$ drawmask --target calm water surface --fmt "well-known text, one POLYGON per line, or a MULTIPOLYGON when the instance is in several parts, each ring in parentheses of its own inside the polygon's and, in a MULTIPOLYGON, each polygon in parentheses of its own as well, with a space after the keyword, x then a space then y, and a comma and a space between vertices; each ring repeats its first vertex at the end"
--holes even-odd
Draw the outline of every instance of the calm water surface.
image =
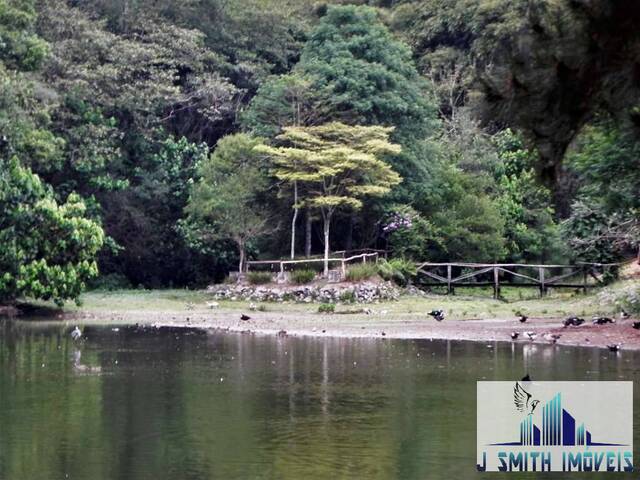
MULTIPOLYGON (((67 326, 22 321, 0 323, 0 479, 299 479, 386 478, 427 479, 504 478, 504 475, 475 473, 475 384, 477 380, 514 380, 529 372, 537 380, 639 380, 640 354, 625 351, 617 355, 601 350, 501 343, 495 344, 459 342, 284 338, 162 330, 143 333, 131 329, 85 328, 86 340, 72 342, 67 326)), ((598 474, 572 475, 567 478, 598 478, 598 474)), ((634 401, 636 426, 639 409, 637 394, 634 401)), ((536 478, 531 475, 514 475, 509 478, 536 478)), ((619 473, 615 478, 634 478, 619 473)), ((635 444, 640 440, 636 429, 635 444)))

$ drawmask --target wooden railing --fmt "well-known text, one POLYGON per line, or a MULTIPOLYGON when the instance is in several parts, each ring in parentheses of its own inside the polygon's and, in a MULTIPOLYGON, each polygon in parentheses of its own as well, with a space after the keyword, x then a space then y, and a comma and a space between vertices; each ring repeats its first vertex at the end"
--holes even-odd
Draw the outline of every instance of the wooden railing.
POLYGON ((445 286, 448 293, 453 293, 455 287, 493 287, 495 299, 500 297, 500 286, 525 287, 537 287, 542 297, 549 288, 579 288, 586 292, 588 288, 603 284, 602 276, 610 269, 618 267, 622 264, 609 264, 581 263, 574 265, 559 265, 515 264, 511 263, 497 264, 462 263, 438 263, 425 262, 417 264, 418 277, 417 283, 422 286, 445 286))
MULTIPOLYGON (((295 265, 317 263, 324 263, 324 258, 306 258, 308 259, 290 260, 254 260, 246 262, 247 272, 249 272, 252 267, 261 265, 275 267, 277 268, 270 268, 269 271, 282 275, 287 269, 287 267, 295 265)), ((339 264, 342 278, 346 277, 346 270, 347 264, 352 263, 359 260, 363 263, 370 261, 378 263, 379 257, 379 252, 374 252, 372 253, 365 253, 348 257, 329 258, 328 261, 330 265, 339 264)))

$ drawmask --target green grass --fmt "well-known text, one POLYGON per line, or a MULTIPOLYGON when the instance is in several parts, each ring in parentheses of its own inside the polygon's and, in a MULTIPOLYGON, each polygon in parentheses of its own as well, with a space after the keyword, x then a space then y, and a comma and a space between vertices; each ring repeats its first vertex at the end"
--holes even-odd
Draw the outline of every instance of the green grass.
POLYGON ((357 282, 369 279, 377 275, 378 271, 376 264, 372 263, 364 263, 349 267, 346 273, 346 280, 353 282, 357 282))
POLYGON ((316 271, 312 269, 301 269, 299 270, 295 270, 289 273, 290 283, 301 285, 299 284, 307 284, 311 282, 315 279, 316 275, 316 271))
POLYGON ((247 281, 252 285, 260 285, 270 283, 272 280, 272 274, 269 272, 253 271, 247 273, 247 281))
MULTIPOLYGON (((603 290, 595 291, 589 295, 579 294, 567 290, 551 292, 547 297, 539 298, 535 290, 503 289, 503 296, 511 300, 496 300, 491 297, 491 290, 473 289, 457 289, 455 295, 430 294, 426 296, 402 296, 399 301, 386 302, 370 307, 376 310, 387 310, 386 319, 403 318, 413 315, 422 315, 434 308, 444 308, 447 312, 447 319, 514 318, 517 311, 531 317, 555 317, 560 318, 571 315, 587 317, 597 314, 613 314, 618 311, 615 303, 602 303, 599 294, 603 290), (518 291, 522 292, 524 299, 518 299, 518 291)), ((77 308, 72 302, 65 305, 66 311, 107 312, 147 311, 151 312, 176 311, 209 311, 206 303, 213 300, 212 296, 204 291, 175 289, 173 290, 133 290, 99 291, 88 292, 82 295, 83 306, 77 308)), ((315 314, 318 310, 318 304, 293 303, 268 303, 269 314, 315 314)), ((246 311, 251 302, 221 300, 219 311, 246 311)), ((632 285, 637 285, 638 281, 626 280, 607 287, 607 291, 617 292, 632 285)), ((31 302, 43 306, 50 305, 45 302, 31 302)), ((369 316, 367 322, 374 321, 369 316)))

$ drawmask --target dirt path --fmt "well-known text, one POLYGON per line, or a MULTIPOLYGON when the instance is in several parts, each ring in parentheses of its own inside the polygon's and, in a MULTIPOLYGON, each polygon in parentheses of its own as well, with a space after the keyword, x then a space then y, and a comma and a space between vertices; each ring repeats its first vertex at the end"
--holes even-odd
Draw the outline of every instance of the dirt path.
POLYGON ((65 314, 62 319, 72 323, 84 324, 101 323, 114 323, 180 327, 193 327, 226 331, 272 335, 321 336, 364 338, 441 339, 481 341, 511 341, 510 332, 519 332, 517 342, 554 343, 549 334, 561 335, 556 343, 560 345, 587 346, 605 348, 611 344, 620 344, 623 350, 640 350, 640 331, 632 328, 633 320, 617 320, 614 324, 594 325, 588 320, 583 326, 564 328, 560 319, 544 318, 531 318, 525 323, 519 323, 515 318, 480 320, 448 320, 437 322, 425 314, 386 315, 382 312, 369 315, 359 314, 313 314, 294 312, 269 312, 247 311, 250 320, 241 320, 239 310, 179 311, 151 312, 143 311, 111 312, 79 312, 65 314), (533 340, 529 340, 523 332, 533 332, 537 337, 533 340))

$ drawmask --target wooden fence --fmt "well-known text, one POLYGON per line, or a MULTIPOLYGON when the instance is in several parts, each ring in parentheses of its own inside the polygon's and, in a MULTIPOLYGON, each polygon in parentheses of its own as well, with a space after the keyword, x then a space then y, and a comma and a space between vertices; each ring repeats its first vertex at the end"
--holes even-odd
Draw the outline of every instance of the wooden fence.
POLYGON ((588 288, 603 284, 603 277, 609 269, 617 267, 621 264, 606 264, 584 263, 573 265, 546 265, 512 264, 445 263, 436 263, 424 262, 417 265, 418 277, 416 283, 424 287, 435 286, 446 287, 447 293, 453 293, 455 287, 480 287, 493 286, 495 299, 499 297, 501 286, 522 287, 534 287, 538 288, 542 297, 549 288, 578 288, 586 292, 588 288))
MULTIPOLYGON (((270 266, 269 271, 276 273, 282 278, 287 270, 293 266, 303 264, 324 263, 324 258, 306 258, 308 259, 290 260, 253 260, 246 263, 248 273, 252 267, 259 266, 270 266)), ((340 265, 340 273, 342 278, 346 278, 346 271, 347 265, 358 261, 362 263, 373 262, 378 262, 380 255, 376 250, 372 253, 364 253, 347 257, 334 257, 328 259, 330 265, 340 265)))

